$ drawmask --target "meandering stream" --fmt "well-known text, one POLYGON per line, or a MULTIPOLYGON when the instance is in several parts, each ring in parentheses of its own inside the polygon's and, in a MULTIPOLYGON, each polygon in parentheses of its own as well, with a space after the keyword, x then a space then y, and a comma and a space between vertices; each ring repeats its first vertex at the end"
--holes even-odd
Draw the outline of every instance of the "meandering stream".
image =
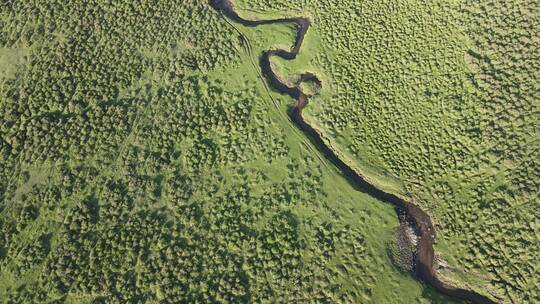
POLYGON ((309 99, 308 94, 304 93, 300 86, 301 81, 311 81, 320 86, 322 82, 314 75, 309 73, 302 75, 300 83, 294 86, 290 86, 275 73, 271 65, 271 58, 277 56, 287 60, 294 60, 301 49, 305 36, 311 25, 311 21, 307 18, 300 17, 294 18, 284 18, 268 20, 247 20, 238 15, 231 0, 210 0, 211 7, 222 12, 226 17, 245 26, 254 27, 267 24, 288 23, 296 24, 297 28, 296 40, 291 50, 275 49, 264 51, 260 59, 260 65, 263 75, 273 88, 294 98, 298 102, 288 113, 292 121, 329 160, 356 186, 379 200, 393 204, 399 214, 404 214, 417 233, 418 239, 415 255, 414 273, 419 280, 431 286, 439 292, 448 296, 477 303, 495 303, 490 299, 471 290, 455 287, 441 281, 437 276, 436 271, 434 245, 436 234, 434 226, 428 214, 412 203, 398 196, 378 188, 341 159, 336 153, 322 138, 321 134, 305 121, 302 115, 303 109, 307 106, 309 99))

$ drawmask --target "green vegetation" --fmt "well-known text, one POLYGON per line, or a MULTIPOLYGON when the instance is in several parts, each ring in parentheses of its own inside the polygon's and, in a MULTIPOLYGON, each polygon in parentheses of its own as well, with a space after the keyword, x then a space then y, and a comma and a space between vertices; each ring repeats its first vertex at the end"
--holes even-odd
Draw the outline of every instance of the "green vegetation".
POLYGON ((322 94, 312 100, 305 114, 340 153, 381 187, 412 198, 430 213, 438 228, 437 252, 446 268, 439 270, 441 276, 457 285, 466 284, 479 292, 500 298, 503 302, 524 303, 540 302, 540 240, 540 217, 539 192, 540 184, 539 101, 538 54, 540 50, 539 42, 538 3, 534 1, 318 1, 259 0, 236 2, 245 14, 256 16, 283 14, 311 16, 316 25, 306 39, 307 47, 294 63, 275 62, 287 78, 308 71, 315 72, 324 81, 322 94))
POLYGON ((398 224, 394 209, 352 188, 288 122, 284 112, 291 100, 269 90, 260 78, 256 55, 272 44, 290 45, 294 30, 280 25, 254 29, 228 23, 202 0, 170 1, 18 1, 0 3, 0 243, 0 303, 120 303, 299 302, 448 303, 392 264, 387 245, 391 243, 398 224))

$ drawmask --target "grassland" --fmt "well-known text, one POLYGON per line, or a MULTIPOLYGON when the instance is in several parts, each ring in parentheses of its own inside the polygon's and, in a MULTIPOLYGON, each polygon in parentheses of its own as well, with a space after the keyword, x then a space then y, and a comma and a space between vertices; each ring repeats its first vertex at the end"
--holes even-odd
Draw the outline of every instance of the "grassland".
POLYGON ((301 302, 449 303, 394 266, 388 253, 398 222, 393 208, 353 189, 287 120, 285 112, 291 100, 266 88, 257 65, 257 54, 271 45, 290 45, 293 29, 281 26, 252 29, 229 23, 201 0, 115 2, 97 1, 13 1, 0 4, 0 206, 0 303, 116 303, 301 302))
POLYGON ((468 286, 503 302, 524 303, 540 302, 539 247, 540 224, 538 197, 540 164, 538 135, 539 119, 538 39, 537 4, 532 1, 391 1, 297 1, 235 1, 244 13, 252 16, 293 15, 311 16, 316 25, 306 40, 307 47, 294 63, 274 62, 278 70, 291 79, 307 70, 315 73, 324 82, 322 94, 312 100, 305 113, 324 135, 332 146, 382 188, 410 197, 431 214, 438 227, 437 251, 443 266, 438 272, 448 281, 468 286))

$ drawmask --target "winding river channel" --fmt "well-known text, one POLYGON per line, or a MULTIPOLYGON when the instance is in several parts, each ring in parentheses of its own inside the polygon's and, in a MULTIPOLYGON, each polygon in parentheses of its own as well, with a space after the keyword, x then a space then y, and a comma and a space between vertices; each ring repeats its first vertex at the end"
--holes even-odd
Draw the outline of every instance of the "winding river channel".
MULTIPOLYGON (((298 102, 288 113, 294 123, 310 140, 317 148, 324 155, 355 185, 379 200, 393 204, 400 215, 405 215, 408 221, 413 227, 418 237, 415 255, 414 274, 421 281, 432 287, 442 294, 458 299, 466 300, 475 303, 495 303, 490 299, 471 290, 454 287, 440 280, 436 274, 434 243, 436 235, 434 226, 428 214, 415 205, 394 194, 386 192, 372 184, 363 176, 342 160, 333 149, 329 147, 323 139, 320 133, 304 120, 302 112, 308 103, 309 95, 304 93, 300 85, 291 86, 281 79, 273 70, 271 64, 271 58, 277 56, 287 60, 294 60, 301 49, 305 36, 311 25, 310 19, 301 17, 266 20, 247 20, 238 15, 231 0, 210 0, 211 6, 233 21, 249 27, 254 27, 267 24, 292 23, 296 24, 297 30, 296 38, 293 48, 289 51, 281 49, 272 49, 263 52, 259 62, 263 75, 273 88, 294 98, 298 102)), ((308 73, 303 75, 300 82, 305 81, 311 81, 320 86, 321 82, 315 75, 308 73)))

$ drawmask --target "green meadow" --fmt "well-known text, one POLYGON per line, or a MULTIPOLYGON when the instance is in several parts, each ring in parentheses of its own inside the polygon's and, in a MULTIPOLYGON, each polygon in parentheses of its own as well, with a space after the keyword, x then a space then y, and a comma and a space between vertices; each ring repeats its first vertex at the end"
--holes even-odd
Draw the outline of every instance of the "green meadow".
MULTIPOLYGON (((297 30, 291 25, 244 26, 230 21, 202 0, 168 1, 20 1, 0 3, 0 303, 452 303, 402 269, 393 257, 399 220, 393 207, 355 188, 290 121, 286 111, 296 102, 271 88, 260 73, 259 56, 266 49, 291 47, 297 30)), ((383 189, 412 199, 430 214, 438 230, 436 249, 441 266, 437 274, 454 285, 463 286, 504 302, 538 302, 539 186, 537 68, 538 32, 533 1, 479 3, 466 1, 330 1, 236 0, 235 5, 243 17, 267 19, 305 15, 315 21, 296 61, 273 60, 274 69, 292 83, 304 72, 314 73, 322 82, 322 88, 303 113, 341 157, 383 189)))

